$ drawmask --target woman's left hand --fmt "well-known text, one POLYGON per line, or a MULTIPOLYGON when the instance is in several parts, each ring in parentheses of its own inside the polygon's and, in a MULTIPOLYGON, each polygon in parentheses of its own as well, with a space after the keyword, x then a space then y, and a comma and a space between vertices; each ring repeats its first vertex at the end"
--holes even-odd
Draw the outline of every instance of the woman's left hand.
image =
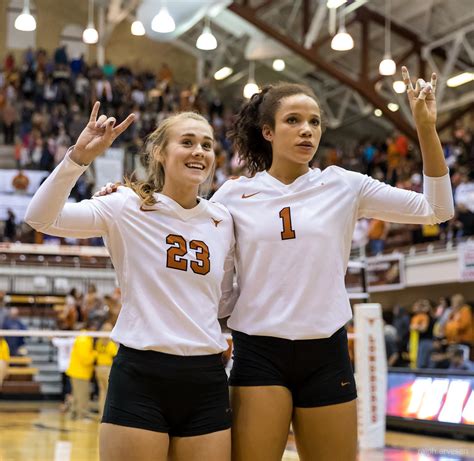
POLYGON ((408 70, 405 66, 402 66, 402 77, 407 89, 407 94, 414 120, 417 128, 432 127, 436 125, 437 114, 435 94, 437 79, 436 73, 432 73, 431 82, 427 83, 421 78, 417 80, 415 87, 413 87, 408 70))

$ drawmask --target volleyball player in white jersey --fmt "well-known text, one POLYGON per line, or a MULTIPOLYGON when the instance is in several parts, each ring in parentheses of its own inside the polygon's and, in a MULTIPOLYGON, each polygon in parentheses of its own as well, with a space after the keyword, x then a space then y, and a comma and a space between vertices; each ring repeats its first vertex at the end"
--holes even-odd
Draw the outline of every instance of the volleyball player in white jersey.
POLYGON ((302 461, 355 461, 357 446, 356 389, 348 352, 345 325, 351 317, 351 309, 345 289, 344 279, 356 219, 364 217, 403 223, 439 223, 454 216, 450 179, 436 130, 435 75, 429 85, 419 81, 415 90, 409 82, 408 71, 404 68, 403 73, 422 151, 424 174, 424 194, 395 188, 358 173, 331 166, 322 171, 308 167, 317 150, 321 136, 321 112, 314 93, 306 86, 285 83, 266 87, 242 108, 230 135, 237 151, 255 176, 227 181, 214 195, 213 200, 224 204, 233 216, 236 240, 236 266, 240 294, 227 325, 233 330, 234 362, 230 378, 233 413, 232 452, 234 461, 280 461, 287 441, 289 426, 292 422, 298 451, 302 461))
POLYGON ((166 119, 149 137, 147 147, 149 164, 147 180, 120 188, 115 194, 71 204, 65 202, 73 186, 92 161, 109 147, 113 141, 134 120, 132 115, 115 128, 115 119, 102 115, 97 119, 99 106, 96 102, 88 124, 74 146, 33 197, 26 214, 26 221, 36 229, 54 235, 82 238, 103 236, 113 261, 122 292, 122 308, 110 338, 121 345, 112 367, 100 435, 100 456, 103 461, 130 460, 222 461, 230 459, 230 434, 231 414, 226 376, 220 354, 228 347, 218 322, 218 310, 222 292, 225 262, 229 261, 233 278, 232 248, 234 243, 232 218, 224 207, 197 197, 199 187, 212 175, 214 160, 212 128, 204 118, 194 113, 182 113, 166 119))

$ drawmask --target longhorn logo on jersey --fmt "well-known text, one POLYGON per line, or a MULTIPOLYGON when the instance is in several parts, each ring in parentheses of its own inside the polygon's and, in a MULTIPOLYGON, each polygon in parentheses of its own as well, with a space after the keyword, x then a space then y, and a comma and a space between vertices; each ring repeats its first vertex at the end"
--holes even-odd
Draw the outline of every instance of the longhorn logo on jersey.
POLYGON ((218 226, 222 221, 223 220, 218 220, 212 217, 211 218, 211 219, 213 222, 216 228, 218 227, 218 226))

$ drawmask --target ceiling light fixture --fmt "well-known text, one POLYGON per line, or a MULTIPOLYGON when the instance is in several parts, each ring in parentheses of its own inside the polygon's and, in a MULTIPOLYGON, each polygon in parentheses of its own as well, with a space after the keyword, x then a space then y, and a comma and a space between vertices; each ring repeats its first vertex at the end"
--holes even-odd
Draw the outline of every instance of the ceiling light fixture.
POLYGON ((244 97, 248 99, 249 99, 255 94, 259 92, 260 90, 258 86, 255 81, 254 75, 255 69, 255 62, 250 60, 249 65, 249 78, 247 83, 244 88, 243 93, 244 97))
POLYGON ((142 36, 145 35, 146 32, 144 26, 142 22, 138 20, 136 20, 132 23, 131 27, 131 31, 132 35, 138 36, 142 36))
POLYGON ((229 67, 225 66, 215 72, 214 76, 215 80, 223 80, 228 77, 233 73, 233 69, 229 67))
POLYGON ((162 5, 157 15, 155 15, 152 21, 151 26, 152 30, 159 33, 169 33, 174 31, 176 27, 175 22, 173 18, 170 14, 166 6, 166 0, 163 0, 162 5))
POLYGON ((36 28, 36 21, 33 15, 31 15, 29 5, 29 0, 24 0, 24 4, 22 12, 15 20, 14 25, 17 30, 24 31, 34 31, 36 28))
POLYGON ((83 39, 84 43, 89 44, 96 44, 98 41, 98 32, 95 28, 93 19, 94 7, 94 0, 89 0, 88 15, 88 23, 87 27, 83 32, 83 39))
POLYGON ((196 46, 198 49, 207 51, 217 49, 217 41, 215 37, 212 33, 210 26, 210 20, 207 16, 205 19, 205 24, 203 30, 201 34, 198 38, 196 42, 196 46))
POLYGON ((452 77, 447 80, 447 86, 452 88, 460 86, 473 80, 474 80, 474 73, 472 72, 464 72, 462 73, 452 77))
POLYGON ((341 11, 340 18, 340 24, 338 32, 332 39, 331 44, 331 49, 338 51, 346 51, 350 50, 354 48, 354 42, 352 36, 346 31, 345 26, 345 13, 341 11))
POLYGON ((379 74, 386 76, 394 75, 396 72, 396 64, 393 60, 391 56, 390 47, 390 20, 391 4, 391 0, 385 0, 386 11, 385 12, 385 51, 383 59, 379 65, 379 74))
POLYGON ((282 59, 275 59, 272 64, 273 69, 276 71, 280 72, 284 70, 286 66, 286 64, 284 60, 282 59))

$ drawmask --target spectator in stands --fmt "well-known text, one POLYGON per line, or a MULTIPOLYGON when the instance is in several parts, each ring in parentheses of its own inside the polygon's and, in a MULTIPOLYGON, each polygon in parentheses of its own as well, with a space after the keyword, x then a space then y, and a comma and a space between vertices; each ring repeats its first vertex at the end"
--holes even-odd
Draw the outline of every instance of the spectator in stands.
POLYGON ((456 206, 456 215, 452 224, 456 237, 470 237, 474 235, 474 213, 462 203, 461 203, 456 206))
POLYGON ((454 294, 451 299, 451 304, 452 312, 446 324, 446 338, 450 344, 463 344, 467 346, 473 351, 474 337, 474 324, 471 306, 465 303, 464 297, 460 294, 454 294))
POLYGON ((67 376, 66 372, 69 366, 71 354, 75 338, 71 337, 61 337, 57 338, 53 338, 52 341, 53 345, 57 348, 57 354, 58 370, 61 374, 61 398, 62 402, 61 407, 61 411, 66 411, 70 409, 72 399, 70 378, 67 376))
POLYGON ((102 109, 107 112, 110 106, 109 106, 113 99, 113 93, 111 84, 102 74, 100 78, 95 82, 95 92, 93 102, 100 101, 102 109))
POLYGON ((158 77, 160 81, 168 83, 172 82, 173 78, 173 74, 172 71, 166 62, 162 63, 161 67, 158 73, 158 77))
MULTIPOLYGON (((7 318, 4 321, 3 328, 6 330, 26 330, 27 328, 25 324, 21 320, 19 317, 19 309, 15 307, 10 308, 7 318)), ((14 356, 21 355, 25 355, 24 345, 25 343, 24 337, 16 336, 8 336, 7 339, 11 355, 14 356)))
POLYGON ((364 218, 357 220, 354 230, 352 241, 352 248, 358 251, 359 256, 365 256, 366 247, 369 241, 369 220, 364 218))
POLYGON ((9 242, 14 242, 16 241, 17 229, 16 216, 12 209, 8 207, 7 212, 7 219, 5 222, 3 240, 9 242))
POLYGON ((451 356, 450 362, 449 369, 453 370, 474 371, 474 363, 465 357, 465 352, 463 348, 457 347, 452 351, 451 356))
POLYGON ((433 328, 433 337, 439 339, 444 339, 446 336, 445 330, 447 321, 448 321, 451 314, 452 309, 449 305, 449 299, 443 296, 439 298, 438 303, 434 310, 434 318, 435 322, 433 328))
POLYGON ((16 125, 18 118, 18 112, 14 104, 7 100, 0 114, 1 116, 3 126, 4 142, 7 145, 13 145, 15 141, 16 125))
POLYGON ((408 351, 408 345, 410 334, 410 316, 407 312, 405 308, 399 305, 396 305, 393 310, 393 321, 392 323, 395 328, 397 332, 398 348, 401 354, 408 351))
MULTIPOLYGON (((76 311, 75 320, 75 324, 79 323, 84 321, 83 310, 82 312, 83 302, 83 295, 78 289, 74 287, 70 291, 66 297, 65 304, 74 305, 76 311)), ((71 318, 73 315, 71 313, 71 318)))
POLYGON ((8 373, 8 367, 10 359, 10 353, 8 344, 4 337, 0 336, 0 392, 4 381, 8 373))
MULTIPOLYGON (((78 313, 76 307, 76 298, 70 294, 66 296, 65 303, 63 309, 58 316, 58 327, 63 330, 73 330, 75 326, 78 319, 78 313)), ((72 291, 76 289, 70 290, 72 291)))
POLYGON ((83 318, 87 321, 90 317, 94 317, 96 312, 102 308, 103 302, 97 291, 97 287, 93 284, 89 284, 87 292, 84 298, 82 308, 82 312, 83 318))
POLYGON ((444 339, 434 338, 433 343, 429 364, 429 368, 440 369, 445 369, 449 368, 450 364, 451 353, 449 352, 448 347, 447 341, 444 339))
POLYGON ((15 59, 14 55, 12 53, 8 53, 6 57, 5 58, 3 67, 5 72, 8 74, 14 70, 16 66, 15 59))
MULTIPOLYGON (((90 384, 94 369, 94 364, 97 357, 97 353, 94 349, 94 342, 92 337, 87 335, 81 335, 76 337, 74 342, 68 367, 66 371, 67 376, 71 379, 72 393, 72 403, 70 411, 70 415, 72 419, 83 419, 89 417, 90 384)), ((93 325, 89 325, 89 329, 93 329, 93 325)))
POLYGON ((104 76, 109 80, 111 80, 114 75, 116 71, 116 66, 113 64, 108 60, 106 60, 104 65, 102 69, 104 76))
POLYGON ((410 343, 409 347, 411 368, 428 368, 429 358, 431 353, 433 321, 431 317, 431 306, 429 301, 425 299, 422 299, 415 302, 413 306, 413 316, 410 323, 410 343))
POLYGON ((5 306, 5 292, 0 290, 0 329, 3 329, 4 322, 8 315, 8 310, 5 306))
POLYGON ((114 325, 118 318, 121 308, 121 291, 119 287, 116 287, 113 292, 111 296, 104 297, 104 301, 107 305, 109 309, 108 321, 114 325))
POLYGON ((386 239, 390 228, 390 224, 388 222, 377 219, 371 219, 369 225, 368 235, 369 239, 369 245, 371 253, 375 255, 382 253, 384 249, 386 239))
POLYGON ((384 322, 384 335, 386 354, 387 362, 387 366, 392 367, 397 366, 400 358, 400 354, 398 346, 397 330, 394 326, 384 322))
POLYGON ((54 61, 57 66, 67 66, 69 61, 68 60, 67 52, 66 49, 66 45, 62 45, 55 50, 54 57, 54 61))
POLYGON ((469 174, 469 171, 465 168, 460 169, 460 184, 456 188, 454 195, 455 202, 456 206, 462 205, 471 212, 474 213, 474 181, 472 177, 473 173, 469 174))
MULTIPOLYGON (((96 341, 95 348, 97 353, 97 357, 95 369, 95 374, 99 389, 99 414, 101 420, 102 418, 106 395, 107 395, 108 381, 113 360, 118 351, 118 347, 113 341, 108 338, 100 338, 96 341)), ((101 331, 106 332, 111 332, 113 327, 111 323, 107 322, 102 325, 101 331)))

